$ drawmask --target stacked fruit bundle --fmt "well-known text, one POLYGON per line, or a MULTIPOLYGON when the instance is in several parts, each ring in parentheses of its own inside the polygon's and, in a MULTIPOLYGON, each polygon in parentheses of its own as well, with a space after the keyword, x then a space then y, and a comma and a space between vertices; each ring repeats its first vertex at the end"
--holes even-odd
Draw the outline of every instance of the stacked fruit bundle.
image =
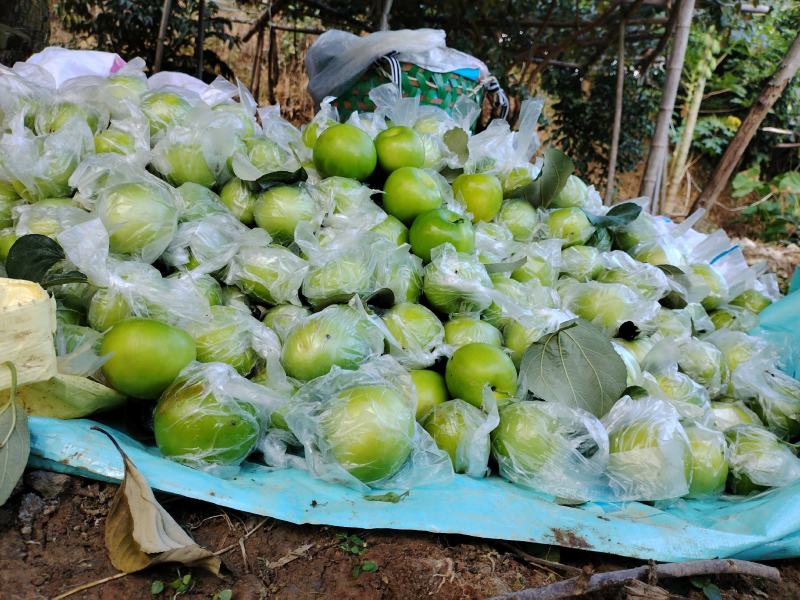
POLYGON ((451 116, 384 88, 375 94, 376 110, 339 123, 328 101, 310 123, 298 129, 281 118, 277 107, 258 108, 245 89, 219 81, 194 93, 182 88, 154 88, 133 68, 107 78, 76 78, 55 89, 46 74, 29 65, 0 72, 0 249, 8 274, 30 273, 33 258, 48 263, 36 272, 58 300, 57 349, 61 374, 98 379, 126 396, 152 403, 155 441, 163 456, 226 476, 252 453, 272 467, 302 467, 314 476, 357 487, 402 488, 447 480, 455 472, 481 478, 494 471, 520 485, 570 500, 672 498, 760 490, 800 478, 800 464, 789 443, 800 435, 800 384, 780 371, 782 356, 771 343, 745 334, 758 324, 758 312, 779 297, 774 278, 750 267, 722 231, 708 235, 645 213, 635 201, 604 208, 596 191, 571 174, 570 159, 551 149, 532 162, 539 145, 534 126, 542 104, 525 102, 518 132, 499 120, 477 135, 468 133, 480 110, 464 98, 451 116))

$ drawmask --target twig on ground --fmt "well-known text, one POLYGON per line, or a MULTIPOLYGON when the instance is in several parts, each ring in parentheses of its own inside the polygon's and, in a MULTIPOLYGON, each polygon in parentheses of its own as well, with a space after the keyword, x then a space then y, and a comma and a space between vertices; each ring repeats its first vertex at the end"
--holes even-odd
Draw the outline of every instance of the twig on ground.
POLYGON ((733 559, 717 559, 643 566, 637 568, 614 571, 592 575, 587 582, 580 577, 576 577, 538 588, 532 588, 496 597, 490 600, 557 600, 593 592, 608 587, 623 585, 633 580, 652 579, 649 583, 653 584, 659 577, 666 579, 710 575, 733 574, 745 575, 763 578, 772 581, 779 582, 781 578, 779 570, 773 567, 753 562, 733 559))
MULTIPOLYGON (((264 525, 269 519, 269 517, 266 517, 250 530, 245 533, 240 539, 242 542, 247 539, 264 525)), ((214 556, 219 556, 226 553, 231 550, 240 547, 238 540, 237 542, 233 543, 214 552, 214 556)))
POLYGON ((51 599, 52 600, 61 600, 79 592, 92 588, 117 579, 121 579, 131 573, 126 572, 122 572, 84 584, 71 589, 51 599))
POLYGON ((498 544, 508 550, 518 558, 523 561, 543 568, 557 575, 557 571, 575 576, 577 576, 583 573, 582 569, 569 565, 533 556, 510 543, 502 541, 498 544))

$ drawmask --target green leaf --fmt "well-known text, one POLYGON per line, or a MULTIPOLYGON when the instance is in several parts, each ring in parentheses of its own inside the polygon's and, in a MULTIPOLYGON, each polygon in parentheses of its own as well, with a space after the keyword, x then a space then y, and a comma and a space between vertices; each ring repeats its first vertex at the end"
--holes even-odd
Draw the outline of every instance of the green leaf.
POLYGON ((568 177, 572 174, 574 167, 572 160, 565 154, 555 148, 551 147, 544 152, 544 163, 541 171, 536 180, 511 192, 511 197, 525 199, 536 207, 547 208, 555 197, 559 194, 565 185, 568 177))
POLYGON ((358 578, 361 573, 361 565, 355 565, 351 571, 351 574, 353 578, 358 578))
POLYGON ((721 592, 718 586, 712 583, 708 583, 702 587, 702 591, 705 596, 707 600, 721 600, 721 592))
POLYGON ((9 278, 40 282, 45 279, 48 271, 56 264, 65 259, 64 251, 56 242, 47 236, 36 234, 30 234, 23 236, 16 240, 9 250, 6 261, 6 271, 9 278))
POLYGON ((760 178, 760 166, 758 165, 739 172, 734 178, 731 183, 733 191, 732 196, 737 198, 746 196, 755 191, 762 185, 760 178))
POLYGON ((656 266, 668 276, 681 276, 686 274, 683 270, 676 266, 668 264, 664 264, 656 266))
POLYGON ((254 183, 255 187, 258 191, 264 191, 276 186, 281 185, 293 184, 307 180, 308 176, 304 168, 301 167, 294 172, 286 171, 277 171, 265 174, 254 183))
POLYGON ((791 171, 782 175, 779 181, 778 186, 781 192, 793 194, 800 194, 800 172, 796 171, 791 171))
POLYGON ((608 229, 601 227, 596 229, 592 236, 586 243, 586 245, 594 247, 603 252, 607 252, 611 250, 612 246, 612 238, 608 229))
POLYGON ((2 364, 11 371, 11 387, 8 402, 0 410, 0 507, 7 501, 24 472, 30 451, 30 437, 26 413, 16 400, 17 382, 16 369, 10 361, 2 364))
POLYGON ((594 215, 586 213, 588 219, 595 227, 616 228, 624 227, 636 219, 640 214, 642 210, 641 206, 633 202, 626 202, 615 205, 611 208, 606 215, 594 215))
POLYGON ((520 376, 526 388, 538 397, 546 401, 562 403, 572 407, 585 410, 601 418, 621 396, 626 386, 627 374, 625 365, 614 349, 609 339, 601 329, 582 319, 578 319, 575 323, 543 338, 529 347, 524 354, 520 368, 520 376))
POLYGON ((70 271, 62 274, 54 273, 47 273, 40 282, 43 288, 47 288, 70 283, 83 283, 88 281, 87 276, 77 271, 70 271))
POLYGON ((157 595, 163 592, 165 588, 164 582, 160 580, 156 580, 152 582, 150 590, 151 595, 157 595))
POLYGON ((384 494, 374 495, 367 495, 363 498, 368 501, 377 501, 384 502, 397 503, 401 501, 409 495, 410 491, 406 491, 401 494, 397 494, 393 492, 389 492, 384 494))
POLYGON ((232 600, 233 594, 231 589, 225 589, 215 594, 213 600, 232 600))
POLYGON ((623 392, 622 395, 627 395, 634 399, 641 398, 649 395, 649 392, 644 388, 640 386, 635 385, 627 387, 623 392))
POLYGON ((378 565, 374 561, 368 560, 364 560, 361 565, 361 570, 364 572, 374 572, 378 570, 378 565))

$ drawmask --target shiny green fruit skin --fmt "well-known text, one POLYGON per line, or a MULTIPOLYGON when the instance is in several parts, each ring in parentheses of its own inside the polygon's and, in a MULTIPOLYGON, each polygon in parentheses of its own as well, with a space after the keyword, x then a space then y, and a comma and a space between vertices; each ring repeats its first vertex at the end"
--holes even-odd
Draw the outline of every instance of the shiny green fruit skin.
POLYGON ((416 392, 416 420, 421 423, 434 407, 448 400, 449 397, 444 377, 435 371, 424 369, 410 371, 411 378, 416 392))
MULTIPOLYGON (((432 437, 438 448, 448 453, 456 473, 466 473, 469 467, 466 456, 459 456, 458 447, 466 448, 471 443, 475 433, 476 426, 484 420, 484 416, 480 409, 460 400, 450 400, 435 406, 424 423, 424 428, 432 437)), ((488 446, 489 440, 487 436, 485 442, 488 446)))
POLYGON ((133 136, 129 133, 115 129, 108 129, 97 133, 94 137, 94 145, 96 154, 107 153, 115 153, 123 155, 133 154, 135 147, 135 142, 133 136))
POLYGON ((337 308, 341 315, 325 314, 326 318, 311 318, 295 326, 288 334, 282 350, 281 361, 288 375, 300 380, 307 381, 326 374, 335 365, 345 369, 355 369, 362 362, 381 349, 372 345, 368 329, 374 326, 364 318, 356 315, 354 309, 344 306, 337 308))
POLYGON ((384 172, 389 173, 403 167, 423 167, 425 160, 425 151, 422 140, 418 133, 408 126, 393 126, 383 131, 377 135, 374 142, 377 153, 378 164, 384 172))
POLYGON ((255 222, 254 215, 254 210, 256 198, 246 183, 239 179, 234 177, 225 184, 220 192, 220 200, 242 223, 248 226, 253 226, 255 222))
POLYGON ((411 452, 415 426, 414 414, 404 399, 392 388, 379 385, 362 385, 345 390, 332 399, 321 419, 323 438, 337 462, 354 477, 367 484, 380 481, 395 474, 404 464, 411 452))
POLYGON ((297 323, 308 317, 311 313, 309 309, 304 307, 291 304, 282 304, 267 310, 262 322, 276 333, 283 344, 292 327, 297 323))
POLYGON ((323 177, 338 176, 364 181, 374 172, 377 162, 377 153, 372 140, 367 133, 356 127, 348 124, 339 124, 328 128, 319 135, 314 144, 313 153, 313 160, 315 167, 323 177))
POLYGON ((425 262, 431 262, 431 249, 444 243, 451 243, 457 251, 469 254, 473 252, 475 237, 474 228, 469 220, 454 212, 447 209, 442 208, 425 212, 416 217, 409 231, 409 240, 413 254, 418 256, 425 262))
POLYGON ((413 167, 403 167, 391 173, 384 184, 383 206, 386 211, 407 225, 411 224, 417 216, 428 211, 438 209, 442 204, 443 199, 438 185, 431 175, 424 170, 413 167))
POLYGON ((197 462, 222 465, 238 464, 252 451, 258 439, 260 432, 254 409, 248 404, 231 401, 221 402, 209 391, 205 390, 202 382, 186 386, 178 384, 169 389, 160 399, 155 409, 153 427, 157 446, 163 455, 190 464, 197 462))
POLYGON ((503 345, 503 335, 498 329, 489 323, 478 318, 467 316, 454 316, 444 324, 445 338, 445 343, 456 348, 472 343, 483 343, 499 347, 503 345))
POLYGON ((518 368, 525 352, 530 346, 541 338, 541 331, 528 329, 516 320, 512 320, 507 323, 503 329, 503 338, 505 347, 512 351, 510 356, 514 365, 518 368))
POLYGON ((145 399, 156 399, 175 379, 182 369, 196 358, 196 346, 190 335, 181 329, 156 320, 133 318, 116 323, 104 336, 101 346, 101 355, 112 354, 111 358, 101 368, 110 385, 125 395, 145 399))
POLYGON ((498 347, 481 343, 473 343, 461 347, 453 353, 445 368, 445 378, 451 397, 462 399, 479 408, 483 405, 483 387, 488 384, 496 397, 505 398, 513 396, 516 390, 517 376, 516 370, 510 357, 498 347))
POLYGON ((491 221, 499 212, 503 202, 503 191, 502 186, 498 178, 490 174, 461 174, 452 182, 452 190, 456 199, 462 200, 473 217, 473 221, 491 221))
POLYGON ((256 199, 253 209, 253 214, 255 222, 259 227, 267 231, 276 243, 287 245, 293 242, 295 229, 300 222, 312 220, 316 216, 317 210, 315 202, 309 194, 299 188, 290 186, 275 186, 259 194, 256 199))

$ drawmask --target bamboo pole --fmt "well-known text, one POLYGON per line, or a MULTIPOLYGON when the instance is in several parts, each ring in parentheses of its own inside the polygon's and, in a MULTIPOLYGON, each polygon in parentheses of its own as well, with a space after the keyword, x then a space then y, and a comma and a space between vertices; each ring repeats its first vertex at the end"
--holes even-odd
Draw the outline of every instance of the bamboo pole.
POLYGON ((172 7, 172 0, 164 0, 159 28, 153 68, 153 72, 160 72, 163 58, 163 53, 168 23, 172 7))
POLYGON ((610 205, 612 201, 614 190, 615 176, 620 134, 621 126, 624 80, 625 71, 624 60, 625 28, 626 24, 624 18, 619 24, 616 90, 615 97, 615 109, 612 130, 612 136, 609 161, 606 191, 604 201, 604 205, 610 205))
POLYGON ((197 71, 196 75, 198 79, 202 79, 203 73, 205 30, 205 0, 198 0, 198 29, 196 43, 196 49, 197 71))

